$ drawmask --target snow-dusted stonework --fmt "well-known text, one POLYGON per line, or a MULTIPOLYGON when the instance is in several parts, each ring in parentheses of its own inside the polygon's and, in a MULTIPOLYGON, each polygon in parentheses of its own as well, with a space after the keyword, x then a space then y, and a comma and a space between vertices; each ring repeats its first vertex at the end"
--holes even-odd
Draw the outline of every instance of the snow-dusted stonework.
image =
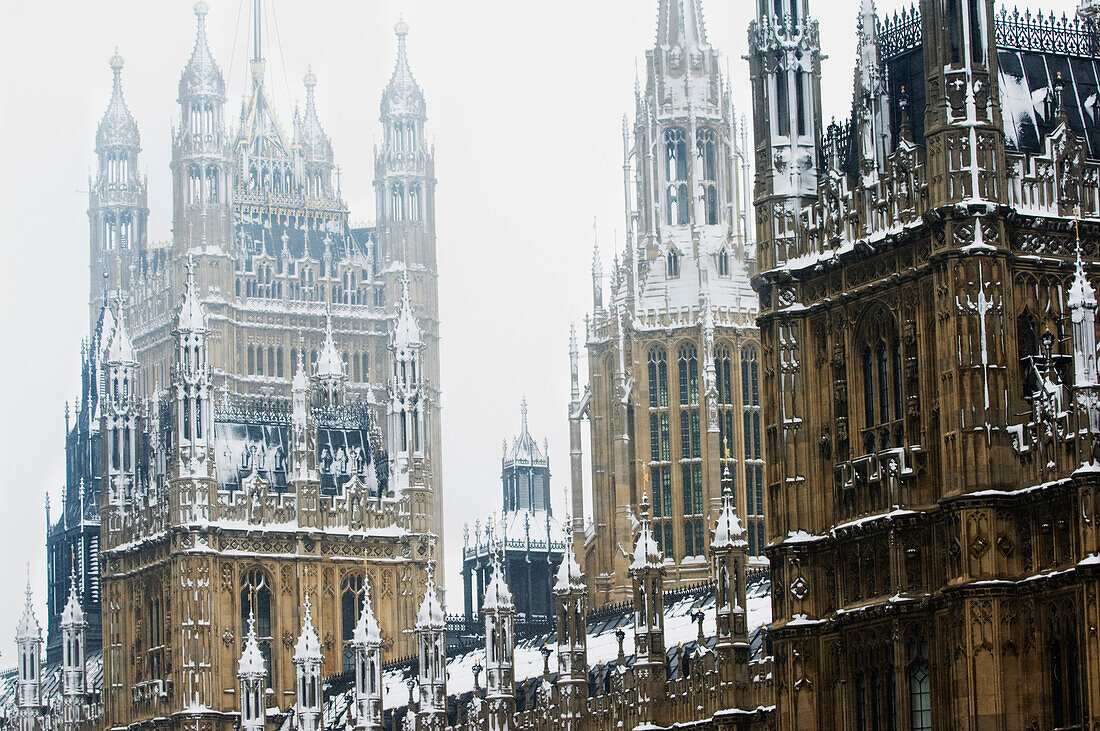
POLYGON ((1093 147, 1095 94, 1100 35, 1089 5, 1077 20, 995 10, 988 0, 921 0, 919 7, 881 21, 868 0, 859 12, 852 117, 824 127, 820 111, 820 46, 811 6, 824 13, 830 5, 803 1, 761 5, 749 31, 755 108, 758 271, 752 282, 759 294, 773 600, 777 728, 845 727, 958 728, 994 722, 1005 728, 1090 727, 1100 722, 1100 642, 1097 638, 1098 487, 1094 268, 1100 257, 1100 167, 1093 147))

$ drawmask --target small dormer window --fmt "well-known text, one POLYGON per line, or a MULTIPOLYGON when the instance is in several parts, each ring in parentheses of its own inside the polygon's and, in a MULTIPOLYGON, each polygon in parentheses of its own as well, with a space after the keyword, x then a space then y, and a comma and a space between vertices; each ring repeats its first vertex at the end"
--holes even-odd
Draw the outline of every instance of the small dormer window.
POLYGON ((674 249, 670 249, 667 255, 667 274, 669 278, 678 278, 680 274, 680 260, 679 253, 674 249))
POLYGON ((730 267, 729 254, 727 249, 723 248, 719 253, 717 259, 719 277, 730 277, 730 267))

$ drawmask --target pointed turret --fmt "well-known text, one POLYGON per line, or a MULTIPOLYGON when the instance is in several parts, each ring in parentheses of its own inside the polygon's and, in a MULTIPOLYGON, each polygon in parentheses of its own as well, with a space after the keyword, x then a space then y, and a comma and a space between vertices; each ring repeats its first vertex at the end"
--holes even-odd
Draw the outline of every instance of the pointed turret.
POLYGON ((368 578, 363 587, 363 602, 360 615, 352 634, 352 642, 355 658, 355 728, 361 730, 378 731, 383 728, 383 689, 381 665, 382 661, 382 641, 380 628, 373 611, 370 595, 371 585, 368 578))
POLYGON ((499 551, 493 553, 492 571, 482 607, 485 625, 485 655, 487 719, 489 731, 505 731, 511 727, 510 722, 515 709, 514 660, 514 616, 516 610, 512 595, 506 581, 499 551))
POLYGON ((665 571, 662 553, 653 536, 649 513, 650 504, 648 494, 644 492, 640 510, 640 524, 630 569, 634 592, 635 646, 634 678, 638 695, 639 719, 644 723, 659 724, 660 702, 666 691, 666 656, 663 630, 664 626, 663 584, 665 571))
POLYGON ((106 361, 104 365, 104 402, 102 406, 101 434, 106 443, 108 488, 107 502, 117 508, 128 503, 137 483, 138 449, 138 401, 136 397, 137 367, 135 350, 126 325, 125 304, 121 291, 117 291, 115 299, 115 327, 106 350, 106 361))
POLYGON ((320 123, 315 102, 315 89, 318 79, 310 67, 303 79, 306 92, 306 99, 305 112, 300 125, 297 142, 302 148, 307 161, 331 165, 333 161, 333 152, 331 142, 320 123))
MULTIPOLYGON (((110 60, 113 79, 111 99, 97 129, 95 149, 97 160, 97 171, 89 192, 90 248, 90 292, 95 296, 99 290, 98 280, 100 271, 106 273, 105 284, 108 289, 129 286, 129 265, 134 262, 138 251, 144 247, 148 212, 145 179, 138 173, 140 138, 137 125, 125 101, 122 86, 121 74, 124 63, 117 50, 110 60)), ((90 302, 90 317, 96 317, 98 301, 90 302)))
POLYGON ((197 23, 195 42, 191 56, 182 73, 179 85, 179 95, 181 105, 185 98, 195 96, 220 98, 224 101, 226 88, 224 79, 209 46, 206 29, 206 18, 209 8, 205 0, 198 0, 194 6, 194 11, 197 23))
POLYGON ((244 731, 264 731, 266 720, 266 704, 265 691, 267 674, 265 661, 257 639, 254 613, 249 611, 248 631, 241 656, 238 663, 237 677, 240 684, 240 728, 244 731))
MULTIPOLYGON (((745 533, 733 504, 732 491, 732 479, 727 466, 723 476, 724 485, 721 508, 714 530, 710 548, 715 588, 716 642, 715 648, 720 690, 730 692, 745 685, 739 682, 746 679, 748 656, 748 642, 746 616, 746 569, 748 549, 745 533)), ((742 699, 729 699, 728 703, 733 704, 742 699)))
POLYGON ((307 594, 304 604, 304 613, 301 631, 295 646, 293 661, 296 670, 297 686, 297 713, 300 731, 317 731, 321 723, 322 685, 321 671, 323 660, 321 645, 313 624, 310 600, 307 594))
POLYGON ((395 461, 393 473, 397 479, 397 484, 402 487, 409 481, 407 474, 411 468, 411 461, 416 455, 424 452, 423 438, 425 433, 424 390, 422 357, 424 350, 419 324, 413 312, 409 289, 408 271, 402 274, 402 295, 390 338, 391 366, 389 418, 390 424, 389 438, 391 459, 395 461))
POLYGON ((187 276, 176 328, 177 349, 174 380, 178 440, 179 476, 210 477, 213 473, 213 460, 209 459, 212 440, 211 428, 213 421, 211 404, 213 392, 208 354, 205 310, 197 292, 194 277, 194 264, 189 254, 186 267, 187 276))
POLYGON ((442 731, 447 725, 446 641, 445 636, 446 620, 443 608, 438 599, 432 563, 429 562, 424 596, 416 617, 415 632, 418 640, 420 705, 416 715, 418 731, 442 731))
POLYGON ((581 718, 585 711, 588 691, 587 638, 586 634, 587 608, 587 587, 580 567, 577 562, 571 539, 567 537, 562 561, 558 569, 553 591, 556 600, 556 619, 558 664, 559 678, 558 682, 562 728, 566 731, 576 731, 580 726, 581 718))
POLYGON ((24 612, 17 626, 16 639, 18 658, 18 684, 17 705, 22 713, 34 713, 42 707, 41 671, 41 629, 34 612, 30 582, 28 578, 25 594, 24 612))
POLYGON ((400 116, 422 118, 426 116, 424 96, 411 71, 406 48, 406 38, 409 32, 409 26, 402 17, 394 27, 398 46, 395 67, 383 94, 381 109, 382 118, 400 116))
MULTIPOLYGON (((124 99, 121 77, 124 61, 116 50, 109 63, 113 76, 112 95, 107 109, 98 126, 96 137, 97 152, 104 151, 108 148, 123 148, 136 154, 140 147, 140 137, 136 123, 124 99)), ((129 182, 131 173, 136 175, 136 170, 125 164, 136 162, 132 159, 122 159, 123 164, 113 171, 112 182, 125 184, 129 182)))
POLYGON ((314 369, 313 383, 317 391, 316 399, 319 405, 331 408, 338 406, 343 402, 347 379, 346 365, 341 354, 338 350, 333 336, 331 312, 326 312, 325 338, 314 369))

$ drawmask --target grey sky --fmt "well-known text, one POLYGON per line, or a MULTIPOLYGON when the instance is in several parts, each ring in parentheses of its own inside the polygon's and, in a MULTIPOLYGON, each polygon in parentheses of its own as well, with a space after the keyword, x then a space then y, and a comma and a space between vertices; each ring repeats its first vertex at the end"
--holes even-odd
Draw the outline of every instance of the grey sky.
MULTIPOLYGON (((519 429, 519 400, 526 394, 532 433, 549 438, 556 506, 562 506, 568 479, 568 330, 589 308, 593 218, 606 262, 623 241, 621 118, 632 111, 635 71, 654 38, 657 0, 279 0, 276 37, 266 40, 267 78, 280 119, 288 128, 308 63, 318 76, 317 105, 342 170, 342 192, 356 221, 373 221, 372 150, 378 129, 379 96, 394 66, 395 42, 392 28, 402 11, 411 27, 408 43, 413 72, 425 92, 438 169, 437 216, 442 330, 443 450, 451 611, 461 611, 460 554, 462 525, 500 507, 500 444, 519 429)), ((44 493, 50 492, 56 517, 64 474, 64 404, 79 388, 79 346, 87 330, 88 264, 87 180, 93 164, 94 132, 109 99, 111 76, 107 63, 116 46, 125 60, 124 91, 142 135, 141 167, 148 173, 151 239, 166 239, 170 228, 169 134, 178 116, 176 88, 195 36, 191 1, 132 0, 5 2, 0 35, 0 236, 4 240, 0 270, 0 579, 9 596, 0 605, 0 667, 13 663, 13 630, 20 614, 28 560, 39 621, 44 624, 44 493)), ((846 116, 850 104, 857 0, 811 0, 828 57, 823 85, 824 118, 846 116)), ((744 55, 752 4, 746 0, 703 0, 709 39, 726 57, 739 113, 752 111, 744 55)), ((210 0, 210 42, 230 86, 229 119, 235 119, 247 76, 243 0, 210 0)), ((1070 11, 1074 0, 1047 0, 1043 8, 1070 11)), ((880 12, 903 4, 885 0, 880 12)))

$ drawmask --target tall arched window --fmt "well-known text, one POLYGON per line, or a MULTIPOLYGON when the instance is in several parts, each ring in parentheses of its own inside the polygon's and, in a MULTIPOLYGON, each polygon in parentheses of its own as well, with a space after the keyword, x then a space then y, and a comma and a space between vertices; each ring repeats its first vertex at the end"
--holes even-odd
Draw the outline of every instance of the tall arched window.
POLYGON ((241 625, 241 644, 243 649, 243 641, 247 631, 250 614, 254 616, 257 639, 264 660, 267 673, 267 686, 271 687, 274 674, 272 653, 273 631, 272 619, 273 611, 273 594, 270 581, 265 573, 256 568, 245 573, 241 583, 240 607, 241 625))
POLYGON ((866 453, 901 445, 903 434, 903 410, 902 357, 901 346, 893 316, 883 307, 876 306, 865 315, 857 336, 857 350, 860 360, 860 377, 862 381, 863 411, 863 445, 866 453))
POLYGON ((764 513, 763 486, 764 466, 762 450, 761 417, 759 387, 759 352, 756 344, 747 344, 741 348, 741 380, 745 487, 746 513, 749 517, 748 524, 749 546, 751 555, 760 555, 764 544, 763 517, 764 513))
POLYGON ((670 248, 666 256, 666 273, 669 278, 678 278, 680 275, 680 258, 679 253, 674 248, 670 248))
POLYGON ((341 595, 341 616, 343 647, 343 667, 345 672, 349 672, 354 669, 354 650, 351 643, 355 626, 362 611, 363 595, 365 588, 364 576, 354 572, 345 579, 341 595))
POLYGON ((391 216, 393 221, 397 222, 401 222, 405 220, 404 191, 403 185, 399 183, 395 183, 391 193, 391 216))
POLYGON ((687 160, 686 139, 683 129, 676 127, 665 130, 664 138, 665 144, 667 189, 666 218, 669 225, 683 225, 688 223, 689 213, 689 200, 687 184, 687 160))
POLYGON ((1018 362, 1021 396, 1025 398, 1032 396, 1038 387, 1034 365, 1035 359, 1039 354, 1039 340, 1035 323, 1029 312, 1025 311, 1017 317, 1016 328, 1016 337, 1018 353, 1018 362))
POLYGON ((255 372, 255 358, 254 347, 250 345, 247 348, 247 373, 252 376, 255 372))
POLYGON ((717 145, 716 135, 712 129, 704 127, 699 129, 697 133, 697 153, 701 161, 702 179, 701 184, 704 204, 705 224, 710 225, 718 224, 717 167, 716 149, 717 145))
POLYGON ((720 277, 730 277, 730 257, 727 249, 723 248, 718 254, 717 259, 717 263, 718 273, 720 277))
POLYGON ((412 184, 409 189, 409 219, 412 221, 419 221, 421 218, 421 189, 419 184, 412 184))
POLYGON ((928 642, 921 637, 908 640, 908 680, 911 727, 912 731, 932 731, 932 718, 930 678, 928 655, 928 642))

